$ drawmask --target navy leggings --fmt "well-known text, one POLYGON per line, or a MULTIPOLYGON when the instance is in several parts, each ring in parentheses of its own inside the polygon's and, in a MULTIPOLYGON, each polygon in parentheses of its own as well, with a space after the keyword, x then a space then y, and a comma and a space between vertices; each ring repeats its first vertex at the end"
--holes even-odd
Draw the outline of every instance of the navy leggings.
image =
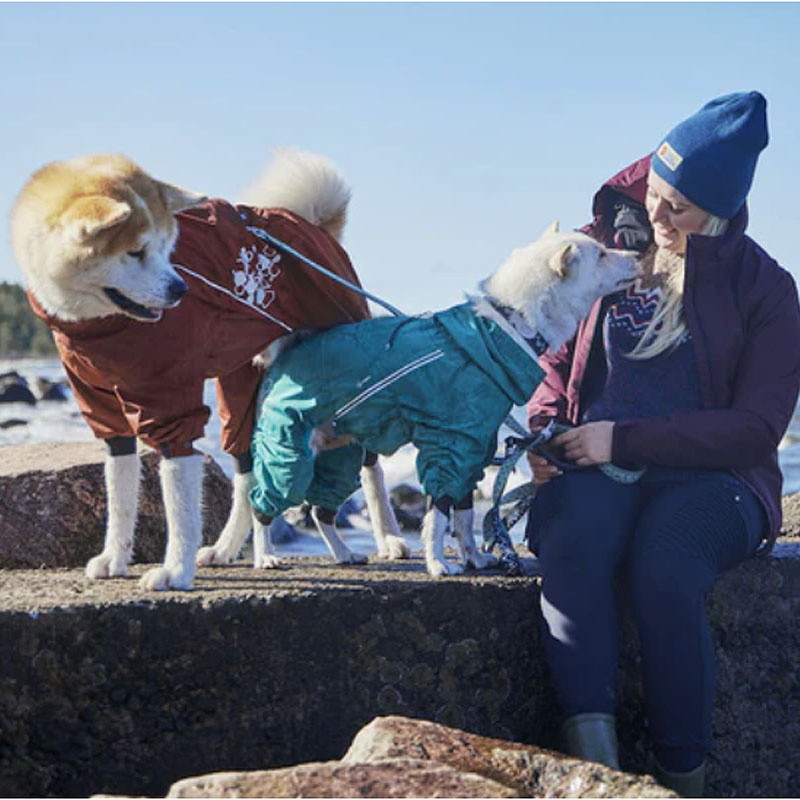
POLYGON ((754 553, 767 527, 764 511, 752 492, 729 472, 701 470, 676 470, 651 466, 639 482, 628 486, 611 480, 594 468, 566 473, 541 487, 530 512, 526 534, 531 550, 538 554, 542 571, 543 636, 550 669, 565 716, 589 712, 615 713, 615 682, 618 653, 618 599, 632 607, 641 643, 643 688, 656 759, 669 771, 690 771, 704 759, 710 748, 715 679, 715 658, 705 603, 705 595, 719 575, 754 553))

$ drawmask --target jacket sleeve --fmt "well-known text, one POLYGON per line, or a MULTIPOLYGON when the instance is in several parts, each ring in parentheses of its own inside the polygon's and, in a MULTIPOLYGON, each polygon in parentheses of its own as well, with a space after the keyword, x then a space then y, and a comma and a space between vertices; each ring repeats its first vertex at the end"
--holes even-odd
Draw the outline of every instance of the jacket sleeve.
POLYGON ((262 374, 260 370, 248 363, 234 372, 218 378, 216 395, 221 426, 221 442, 224 451, 235 455, 249 452, 253 433, 259 384, 262 374))
POLYGON ((677 413, 662 417, 618 422, 614 426, 612 446, 612 462, 717 469, 745 469, 762 464, 775 452, 795 410, 800 386, 800 315, 796 286, 787 272, 773 290, 753 306, 746 324, 746 339, 735 375, 730 407, 677 413))
POLYGON ((103 385, 98 381, 89 381, 71 366, 68 359, 64 359, 62 353, 62 363, 75 398, 82 415, 96 437, 103 440, 120 436, 129 437, 136 435, 123 412, 119 399, 114 392, 112 387, 103 385))
POLYGON ((533 431, 541 429, 552 418, 556 418, 560 422, 567 423, 567 386, 571 369, 574 344, 574 339, 562 346, 558 352, 553 355, 547 353, 539 358, 539 365, 545 371, 545 376, 534 392, 527 405, 528 428, 533 431))

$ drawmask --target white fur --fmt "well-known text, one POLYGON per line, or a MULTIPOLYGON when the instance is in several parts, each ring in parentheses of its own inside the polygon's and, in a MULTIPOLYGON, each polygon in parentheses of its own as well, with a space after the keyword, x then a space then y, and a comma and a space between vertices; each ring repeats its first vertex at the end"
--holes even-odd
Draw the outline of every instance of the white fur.
POLYGON ((344 222, 344 215, 350 199, 350 190, 345 181, 330 160, 320 155, 292 149, 281 149, 276 152, 276 157, 259 179, 244 193, 241 202, 255 206, 287 208, 315 225, 325 228, 334 225, 330 232, 339 238, 344 222))
POLYGON ((633 254, 608 249, 582 233, 559 233, 556 222, 539 239, 526 247, 515 249, 506 261, 481 287, 486 294, 518 311, 532 330, 541 333, 548 342, 550 352, 556 352, 574 334, 580 321, 586 316, 597 298, 617 289, 632 279, 634 267, 633 254))
POLYGON ((476 569, 484 569, 495 565, 499 562, 496 557, 488 553, 481 552, 476 545, 474 534, 474 509, 457 509, 453 511, 453 535, 457 542, 463 566, 471 566, 476 569))
POLYGON ((126 576, 132 558, 135 526, 138 510, 141 465, 138 453, 115 456, 106 455, 104 470, 108 511, 104 550, 86 564, 86 575, 93 579, 126 576))
POLYGON ((408 558, 410 554, 408 546, 401 534, 394 514, 388 501, 388 496, 385 484, 383 471, 378 462, 373 466, 363 466, 360 473, 362 487, 374 534, 378 548, 378 556, 392 560, 408 558))
POLYGON ((232 483, 232 500, 231 511, 224 527, 214 545, 199 548, 197 555, 197 566, 227 565, 237 558, 245 542, 252 523, 251 507, 248 501, 248 494, 253 482, 252 472, 242 474, 238 473, 234 475, 232 483))
POLYGON ((444 550, 444 538, 448 528, 448 516, 443 513, 436 507, 432 507, 425 515, 421 534, 427 571, 431 576, 438 577, 446 575, 453 575, 462 574, 464 570, 464 564, 451 562, 446 560, 444 550))
POLYGON ((322 521, 318 515, 316 509, 312 509, 312 517, 320 534, 331 552, 338 563, 345 564, 361 564, 366 563, 367 559, 365 555, 351 551, 341 538, 333 525, 322 521))
POLYGON ((195 572, 195 562, 197 551, 202 540, 202 505, 204 460, 202 455, 192 455, 180 458, 161 460, 159 473, 166 514, 168 535, 166 553, 163 566, 153 568, 144 573, 141 579, 142 588, 149 590, 186 590, 191 588, 195 572))
POLYGON ((253 532, 254 560, 253 567, 259 569, 276 569, 283 566, 283 562, 276 554, 272 543, 271 532, 271 525, 264 525, 253 516, 253 532))

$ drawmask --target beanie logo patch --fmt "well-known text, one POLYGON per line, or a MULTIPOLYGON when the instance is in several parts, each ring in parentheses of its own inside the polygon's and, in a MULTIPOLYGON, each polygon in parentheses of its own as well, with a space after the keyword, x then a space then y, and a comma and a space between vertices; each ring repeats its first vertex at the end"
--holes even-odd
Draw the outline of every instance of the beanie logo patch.
POLYGON ((675 171, 679 166, 683 160, 683 157, 677 153, 671 145, 665 140, 657 150, 657 154, 660 159, 671 171, 675 171))

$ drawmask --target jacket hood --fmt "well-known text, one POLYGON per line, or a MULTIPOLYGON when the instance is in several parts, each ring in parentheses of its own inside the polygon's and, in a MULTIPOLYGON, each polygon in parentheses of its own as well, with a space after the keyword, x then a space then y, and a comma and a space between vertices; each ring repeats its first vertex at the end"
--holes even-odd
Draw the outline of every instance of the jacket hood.
POLYGON ((593 215, 593 221, 579 230, 606 244, 610 244, 613 237, 612 225, 613 221, 613 199, 621 194, 644 206, 647 187, 647 178, 650 167, 651 154, 639 159, 623 169, 607 180, 594 196, 592 207, 593 215))
MULTIPOLYGON (((652 154, 648 154, 629 165, 607 180, 594 196, 592 205, 593 221, 579 230, 610 246, 613 241, 613 203, 620 194, 644 206, 647 192, 647 182, 652 154)), ((746 201, 741 209, 731 218, 728 228, 724 234, 716 237, 692 234, 690 238, 692 250, 696 252, 714 253, 721 257, 730 254, 747 228, 749 216, 746 201)))

